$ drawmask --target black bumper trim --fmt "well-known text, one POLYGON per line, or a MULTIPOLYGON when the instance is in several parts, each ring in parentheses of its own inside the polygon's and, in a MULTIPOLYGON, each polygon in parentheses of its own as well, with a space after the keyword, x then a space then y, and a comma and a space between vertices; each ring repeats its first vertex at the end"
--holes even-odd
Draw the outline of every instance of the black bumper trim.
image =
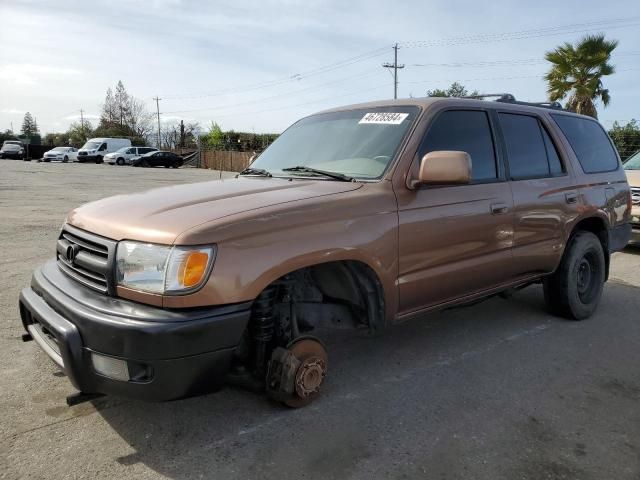
POLYGON ((34 272, 31 286, 20 293, 20 312, 24 327, 55 362, 56 346, 64 372, 76 388, 83 392, 113 394, 148 400, 168 400, 210 391, 220 385, 229 369, 233 353, 243 334, 249 319, 251 302, 218 307, 178 310, 168 310, 104 296, 85 288, 69 279, 59 271, 55 262, 49 262, 34 272), (152 374, 150 380, 142 382, 132 381, 126 382, 114 380, 97 374, 93 369, 91 359, 92 351, 147 367, 152 374), (47 338, 43 332, 56 339, 47 338))

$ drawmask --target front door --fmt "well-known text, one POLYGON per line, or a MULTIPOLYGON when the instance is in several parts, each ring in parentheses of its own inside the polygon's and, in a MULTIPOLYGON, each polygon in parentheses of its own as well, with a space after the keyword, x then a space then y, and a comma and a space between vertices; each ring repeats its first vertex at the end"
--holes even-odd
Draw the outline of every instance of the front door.
POLYGON ((488 113, 482 110, 448 110, 437 115, 428 129, 417 156, 416 161, 429 151, 448 150, 466 151, 472 158, 472 183, 468 185, 426 186, 398 193, 399 215, 399 297, 400 316, 487 290, 509 281, 513 278, 512 258, 513 226, 513 199, 510 185, 506 181, 488 113))

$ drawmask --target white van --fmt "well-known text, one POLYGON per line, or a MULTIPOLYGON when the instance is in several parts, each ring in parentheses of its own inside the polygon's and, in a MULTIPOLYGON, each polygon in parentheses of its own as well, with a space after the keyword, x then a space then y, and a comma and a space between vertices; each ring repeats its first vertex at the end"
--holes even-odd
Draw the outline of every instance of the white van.
POLYGON ((94 138, 88 140, 78 152, 77 157, 78 162, 82 163, 93 160, 97 163, 102 163, 106 154, 114 152, 124 147, 130 147, 132 142, 128 139, 118 138, 94 138))

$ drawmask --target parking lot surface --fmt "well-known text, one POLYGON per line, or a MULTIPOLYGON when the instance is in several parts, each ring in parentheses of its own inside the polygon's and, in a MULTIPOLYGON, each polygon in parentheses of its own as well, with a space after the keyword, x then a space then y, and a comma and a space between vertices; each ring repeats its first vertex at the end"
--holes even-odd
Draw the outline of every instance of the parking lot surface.
POLYGON ((78 204, 107 196, 176 183, 186 183, 218 178, 218 172, 193 169, 165 170, 86 164, 43 164, 4 160, 0 162, 0 310, 0 478, 108 478, 333 479, 410 478, 433 479, 640 479, 640 249, 630 248, 613 256, 611 277, 597 313, 590 320, 574 322, 552 317, 544 309, 541 288, 535 285, 517 293, 511 299, 493 298, 477 305, 425 316, 373 337, 361 333, 336 336, 328 346, 330 372, 321 398, 307 408, 292 411, 266 400, 264 396, 229 387, 210 395, 167 403, 150 404, 110 397, 68 408, 64 398, 75 390, 35 343, 22 343, 17 303, 19 291, 28 284, 33 268, 54 255, 55 241, 66 213, 78 204))

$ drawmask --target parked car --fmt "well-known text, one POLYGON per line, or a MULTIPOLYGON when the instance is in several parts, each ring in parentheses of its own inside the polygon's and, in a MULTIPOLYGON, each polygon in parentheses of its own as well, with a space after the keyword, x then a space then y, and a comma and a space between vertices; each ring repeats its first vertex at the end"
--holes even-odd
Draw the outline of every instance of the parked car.
POLYGON ((18 140, 5 140, 0 150, 0 158, 4 159, 5 158, 19 159, 23 159, 25 155, 24 146, 22 142, 18 140))
POLYGON ((632 232, 632 243, 640 244, 640 151, 638 151, 624 163, 624 169, 631 188, 632 196, 632 210, 631 214, 632 232))
POLYGON ((132 160, 131 165, 138 167, 152 167, 163 166, 166 168, 180 168, 183 164, 183 158, 173 152, 163 151, 154 151, 132 160))
POLYGON ((69 161, 69 160, 74 161, 77 159, 77 154, 78 150, 73 147, 56 147, 44 153, 42 161, 46 162, 55 161, 60 161, 65 163, 69 161))
POLYGON ((112 197, 82 205, 68 215, 57 241, 57 257, 37 269, 18 301, 27 339, 34 339, 63 370, 80 392, 108 394, 165 401, 208 391, 227 381, 263 387, 271 398, 296 408, 317 398, 327 373, 328 353, 321 337, 330 328, 379 330, 428 312, 461 305, 540 282, 550 312, 576 321, 590 317, 597 308, 609 273, 610 254, 625 247, 630 237, 630 188, 610 137, 595 119, 561 110, 554 105, 536 106, 507 97, 495 101, 443 98, 382 101, 333 109, 304 118, 289 128, 237 178, 179 185, 112 197))
POLYGON ((87 161, 95 161, 95 163, 103 163, 105 155, 116 151, 124 147, 130 147, 132 142, 128 139, 118 138, 94 138, 87 141, 79 151, 77 156, 78 162, 83 163, 87 161))
POLYGON ((156 148, 148 147, 123 147, 115 152, 105 155, 104 160, 110 164, 125 165, 130 164, 132 160, 141 156, 148 153, 153 152, 158 150, 156 148))

